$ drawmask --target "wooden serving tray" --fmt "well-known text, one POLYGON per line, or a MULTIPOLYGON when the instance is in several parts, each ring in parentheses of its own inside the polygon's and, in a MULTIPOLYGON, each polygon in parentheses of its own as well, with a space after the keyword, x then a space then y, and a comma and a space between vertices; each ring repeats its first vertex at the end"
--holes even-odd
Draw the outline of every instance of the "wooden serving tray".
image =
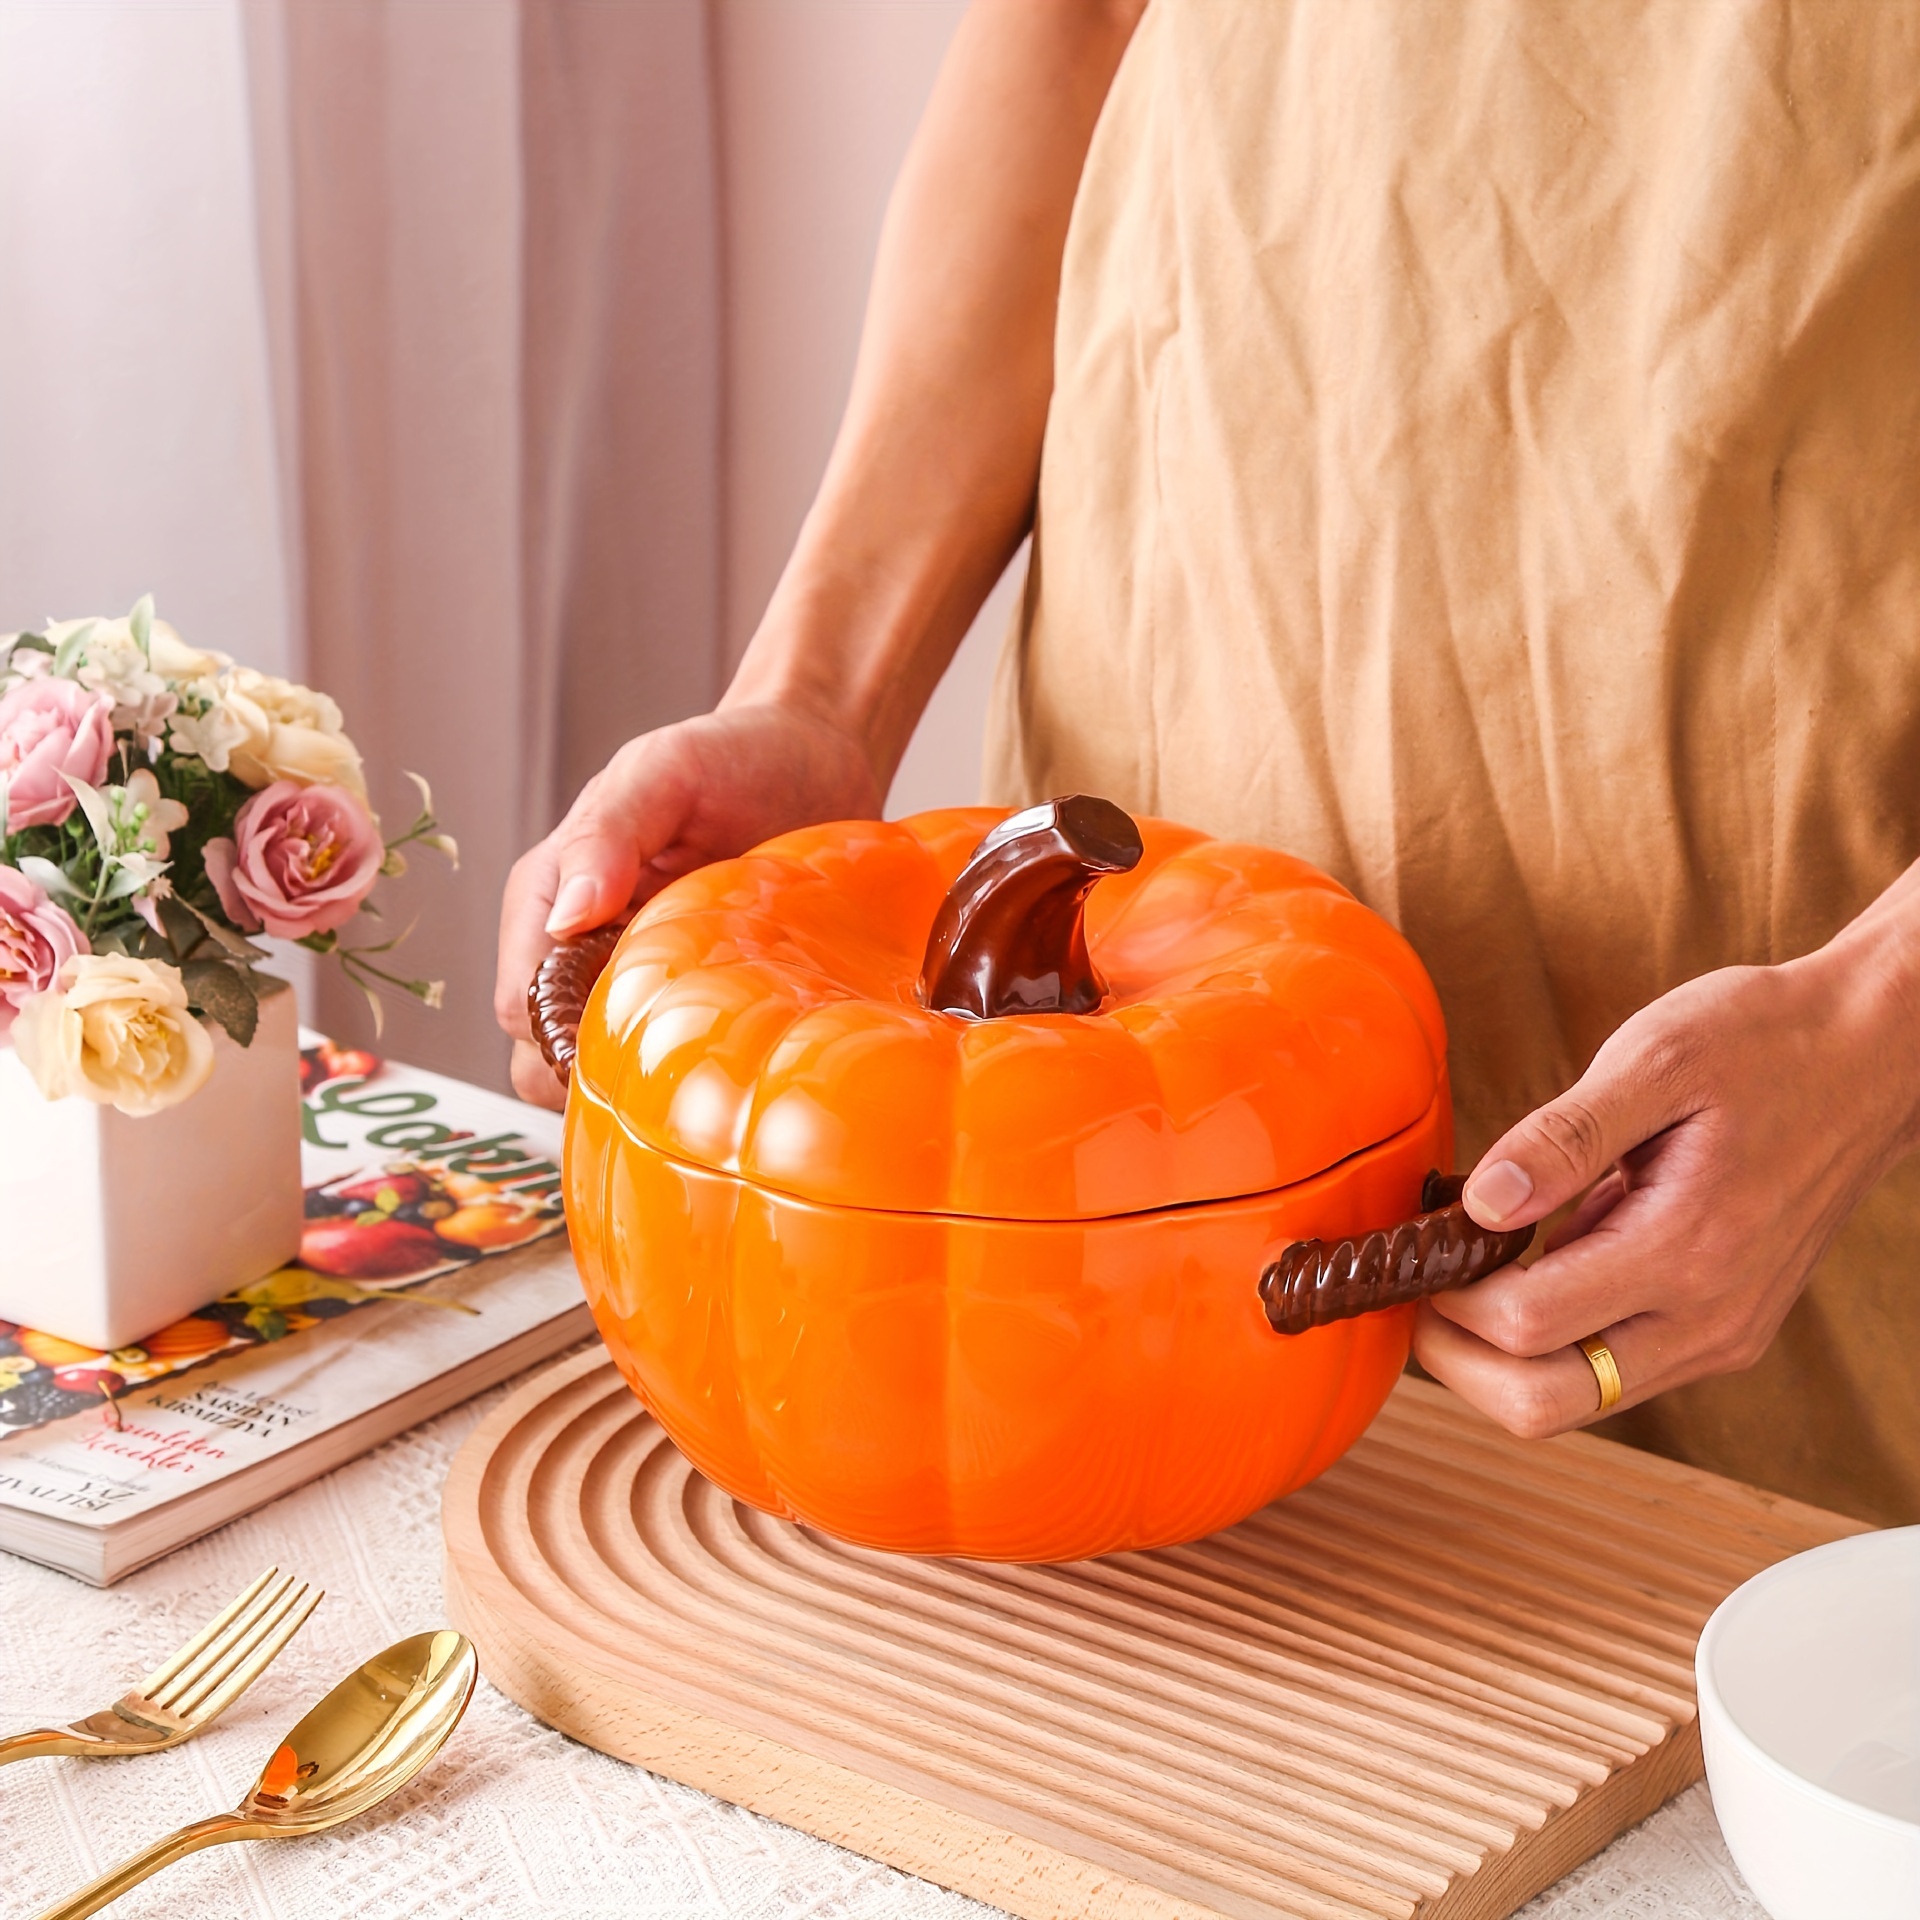
POLYGON ((1692 1658, 1700 1626, 1731 1587, 1786 1554, 1859 1529, 1856 1523, 1591 1437, 1519 1443, 1432 1386, 1404 1380, 1369 1434, 1319 1482, 1231 1530, 1190 1546, 1050 1568, 911 1559, 857 1549, 734 1503, 689 1468, 598 1350, 560 1363, 513 1396, 468 1440, 444 1498, 448 1604, 495 1684, 540 1718, 582 1741, 1023 1916, 1294 1916, 1496 1920, 1701 1775, 1692 1658))

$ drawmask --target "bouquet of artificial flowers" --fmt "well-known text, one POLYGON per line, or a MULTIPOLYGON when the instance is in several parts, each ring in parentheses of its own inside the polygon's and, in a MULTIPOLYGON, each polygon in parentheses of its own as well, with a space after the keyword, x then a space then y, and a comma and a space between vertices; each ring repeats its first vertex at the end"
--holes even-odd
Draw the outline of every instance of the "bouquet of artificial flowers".
POLYGON ((384 983, 438 1005, 441 983, 397 978, 375 962, 396 940, 346 947, 339 938, 382 876, 403 870, 405 845, 421 843, 457 860, 454 842, 438 829, 424 780, 419 818, 398 838, 386 841, 368 803, 360 759, 329 697, 184 644, 143 599, 126 618, 52 622, 42 631, 0 636, 0 1028, 47 1097, 79 1096, 134 1114, 154 1113, 195 1093, 214 1068, 208 1021, 245 1047, 253 1038, 264 981, 255 968, 267 955, 249 936, 265 933, 335 957, 370 997, 384 983))

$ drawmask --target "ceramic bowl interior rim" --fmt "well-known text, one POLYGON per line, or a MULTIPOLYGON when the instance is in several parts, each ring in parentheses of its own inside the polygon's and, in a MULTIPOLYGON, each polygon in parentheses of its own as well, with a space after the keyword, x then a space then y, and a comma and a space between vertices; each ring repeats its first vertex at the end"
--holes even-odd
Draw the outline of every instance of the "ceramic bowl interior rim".
POLYGON ((1763 1770, 1822 1804, 1902 1838, 1920 1838, 1920 1823, 1853 1799, 1796 1771, 1760 1744, 1737 1719, 1714 1679, 1712 1660, 1733 1604, 1744 1599, 1750 1605, 1754 1596, 1793 1577, 1792 1570, 1813 1557, 1837 1558, 1860 1550, 1859 1542, 1880 1540, 1891 1534, 1911 1534, 1920 1539, 1920 1526, 1873 1530, 1822 1544, 1768 1567, 1735 1589, 1715 1609, 1702 1632, 1696 1650, 1696 1683, 1703 1723, 1709 1697, 1716 1714, 1716 1726, 1737 1742, 1744 1755, 1759 1762, 1763 1770))

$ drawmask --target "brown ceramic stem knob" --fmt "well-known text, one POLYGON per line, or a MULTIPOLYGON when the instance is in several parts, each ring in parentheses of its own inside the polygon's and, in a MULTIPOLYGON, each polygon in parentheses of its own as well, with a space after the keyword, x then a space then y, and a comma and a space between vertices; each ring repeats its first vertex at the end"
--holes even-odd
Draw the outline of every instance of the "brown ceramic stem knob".
POLYGON ((1463 1177, 1428 1174, 1419 1215, 1395 1227, 1329 1245, 1319 1240, 1296 1242, 1262 1272, 1258 1290, 1271 1325, 1278 1333, 1294 1335, 1328 1323, 1464 1286, 1518 1259, 1533 1239, 1533 1227, 1502 1233, 1479 1227, 1460 1202, 1463 1177))
POLYGON ((540 1051, 563 1086, 569 1083, 576 1052, 579 1027, 589 995, 625 928, 616 923, 559 943, 541 963, 528 990, 528 1009, 532 1033, 540 1051))
POLYGON ((1085 899, 1100 877, 1134 868, 1143 854, 1142 840, 1133 819, 1111 802, 1076 794, 1013 814, 985 837, 949 890, 935 919, 920 974, 920 996, 928 1008, 976 1019, 1039 1013, 1088 1013, 1099 1007, 1105 989, 1087 951, 1084 929, 1085 899))

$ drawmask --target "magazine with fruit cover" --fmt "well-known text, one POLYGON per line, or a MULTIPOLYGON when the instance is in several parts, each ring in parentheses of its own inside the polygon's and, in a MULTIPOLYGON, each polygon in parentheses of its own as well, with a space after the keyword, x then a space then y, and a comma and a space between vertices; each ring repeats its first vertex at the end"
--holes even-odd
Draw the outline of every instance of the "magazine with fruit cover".
POLYGON ((305 1223, 297 1261, 126 1348, 102 1353, 0 1321, 0 1547, 103 1585, 586 1336, 591 1330, 560 1214, 560 1117, 475 1087, 303 1034, 301 1057, 305 1223))

